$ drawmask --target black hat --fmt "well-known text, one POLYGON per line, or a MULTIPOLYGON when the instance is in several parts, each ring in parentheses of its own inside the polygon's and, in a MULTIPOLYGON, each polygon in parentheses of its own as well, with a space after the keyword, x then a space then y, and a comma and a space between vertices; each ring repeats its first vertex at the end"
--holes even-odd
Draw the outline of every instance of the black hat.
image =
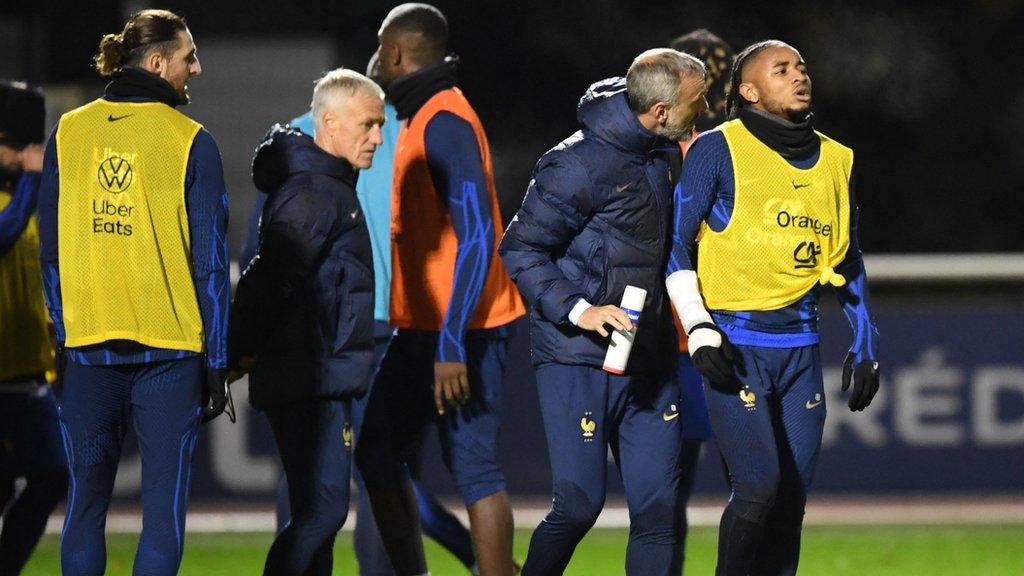
POLYGON ((5 81, 0 81, 0 143, 19 149, 24 148, 27 144, 42 143, 44 139, 45 119, 45 105, 43 96, 39 91, 27 88, 24 83, 5 81))

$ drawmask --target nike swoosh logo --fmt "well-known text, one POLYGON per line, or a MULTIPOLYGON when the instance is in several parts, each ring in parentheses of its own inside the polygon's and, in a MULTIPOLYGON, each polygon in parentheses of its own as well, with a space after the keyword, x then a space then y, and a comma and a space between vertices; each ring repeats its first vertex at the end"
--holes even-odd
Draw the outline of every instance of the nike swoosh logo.
POLYGON ((621 193, 625 191, 631 187, 633 183, 628 183, 623 185, 615 187, 617 193, 621 193))
POLYGON ((110 122, 114 122, 128 117, 133 116, 133 114, 128 114, 121 116, 114 116, 110 113, 107 120, 110 122))
POLYGON ((674 420, 681 414, 678 412, 671 414, 663 414, 662 417, 665 422, 668 422, 674 420))
POLYGON ((824 401, 820 401, 813 403, 812 403, 808 400, 805 404, 805 408, 808 409, 812 409, 814 408, 823 402, 824 401))
POLYGON ((357 210, 350 213, 351 218, 354 219, 357 217, 359 211, 357 210))
POLYGON ((798 189, 810 186, 810 183, 805 183, 801 184, 799 183, 793 182, 794 189, 798 189))

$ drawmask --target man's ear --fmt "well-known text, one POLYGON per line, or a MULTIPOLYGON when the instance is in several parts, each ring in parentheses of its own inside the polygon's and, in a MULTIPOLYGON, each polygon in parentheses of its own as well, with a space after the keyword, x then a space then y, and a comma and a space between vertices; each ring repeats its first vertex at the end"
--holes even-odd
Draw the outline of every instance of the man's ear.
POLYGON ((321 127, 326 131, 324 132, 330 133, 334 128, 335 124, 337 120, 337 114, 332 110, 328 109, 322 114, 321 121, 321 127))
POLYGON ((749 83, 741 83, 739 86, 739 95, 744 99, 751 103, 757 103, 759 100, 759 95, 756 87, 749 83))
POLYGON ((166 60, 159 50, 154 50, 142 58, 141 67, 146 70, 159 76, 166 64, 166 60))
POLYGON ((649 113, 660 125, 664 126, 668 120, 669 105, 664 102, 658 102, 650 108, 649 113))
POLYGON ((381 50, 380 59, 385 60, 393 66, 398 66, 402 60, 402 51, 398 41, 393 41, 381 46, 381 50))

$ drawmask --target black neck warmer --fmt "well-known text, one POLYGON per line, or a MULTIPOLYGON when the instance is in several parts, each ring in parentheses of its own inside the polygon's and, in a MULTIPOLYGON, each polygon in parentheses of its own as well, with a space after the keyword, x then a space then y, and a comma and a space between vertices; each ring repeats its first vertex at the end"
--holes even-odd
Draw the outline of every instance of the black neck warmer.
POLYGON ((158 101, 173 107, 188 104, 187 100, 181 97, 173 87, 165 80, 159 76, 138 68, 130 67, 125 67, 113 77, 112 81, 106 86, 105 93, 119 99, 128 98, 142 98, 158 101))
POLYGON ((397 116, 401 121, 413 116, 423 104, 440 91, 454 87, 456 83, 456 77, 453 67, 447 62, 442 63, 404 76, 391 82, 386 89, 388 100, 395 105, 397 116))
POLYGON ((817 153, 820 148, 820 139, 814 131, 813 126, 813 115, 809 113, 803 121, 795 123, 749 106, 741 108, 738 115, 744 126, 762 142, 788 160, 801 160, 806 159, 817 153))

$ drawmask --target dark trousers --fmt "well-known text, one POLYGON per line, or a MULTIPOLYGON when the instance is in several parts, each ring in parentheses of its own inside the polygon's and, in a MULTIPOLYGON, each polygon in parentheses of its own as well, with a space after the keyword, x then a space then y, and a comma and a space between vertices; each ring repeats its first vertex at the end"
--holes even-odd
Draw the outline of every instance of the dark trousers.
POLYGON ((60 407, 60 424, 70 475, 66 516, 61 543, 61 565, 64 576, 99 576, 105 572, 106 558, 104 528, 124 436, 130 424, 137 435, 142 466, 142 495, 143 525, 133 566, 133 574, 140 576, 176 575, 182 557, 192 458, 198 437, 202 405, 202 358, 192 358, 131 365, 87 366, 68 360, 65 372, 60 407))
POLYGON ((312 400, 307 402, 289 404, 266 412, 287 477, 291 520, 277 535, 267 557, 264 574, 278 576, 314 575, 327 576, 332 572, 334 538, 345 522, 349 508, 351 461, 353 439, 349 414, 349 400, 312 400))
POLYGON ((67 493, 68 475, 59 428, 56 402, 52 390, 46 385, 43 376, 25 381, 0 383, 0 511, 3 515, 3 526, 0 532, 0 575, 17 576, 27 562, 45 528, 49 515, 67 493), (25 478, 25 488, 15 496, 15 480, 25 478))
MULTIPOLYGON (((422 441, 432 426, 427 425, 421 432, 418 441, 414 443, 406 457, 406 465, 412 479, 420 515, 423 532, 453 554, 467 567, 473 566, 475 558, 470 534, 466 527, 439 502, 419 481, 419 473, 422 441)), ((357 467, 353 474, 358 490, 357 515, 353 538, 353 545, 361 576, 394 576, 394 571, 375 523, 367 492, 357 467)), ((283 477, 277 492, 277 514, 278 530, 282 530, 291 517, 287 482, 283 477)), ((385 323, 377 321, 375 325, 375 361, 379 363, 387 350, 393 331, 385 323)), ((352 400, 351 420, 355 439, 357 445, 361 437, 363 415, 370 394, 368 393, 361 398, 352 400)))
POLYGON ((630 533, 626 557, 626 574, 633 576, 670 575, 676 543, 678 461, 681 439, 679 416, 679 390, 671 374, 659 379, 634 376, 616 376, 592 367, 551 364, 537 368, 536 375, 540 402, 552 469, 553 498, 551 510, 533 534, 523 576, 561 575, 564 571, 577 545, 594 523, 604 505, 606 488, 607 453, 610 446, 623 480, 630 517, 630 533))
POLYGON ((800 537, 806 499, 820 448, 826 414, 819 350, 816 346, 782 349, 737 345, 744 366, 736 372, 745 388, 740 394, 725 394, 706 387, 710 416, 716 439, 729 471, 732 493, 721 524, 717 574, 789 576, 795 574, 799 557, 800 537))

